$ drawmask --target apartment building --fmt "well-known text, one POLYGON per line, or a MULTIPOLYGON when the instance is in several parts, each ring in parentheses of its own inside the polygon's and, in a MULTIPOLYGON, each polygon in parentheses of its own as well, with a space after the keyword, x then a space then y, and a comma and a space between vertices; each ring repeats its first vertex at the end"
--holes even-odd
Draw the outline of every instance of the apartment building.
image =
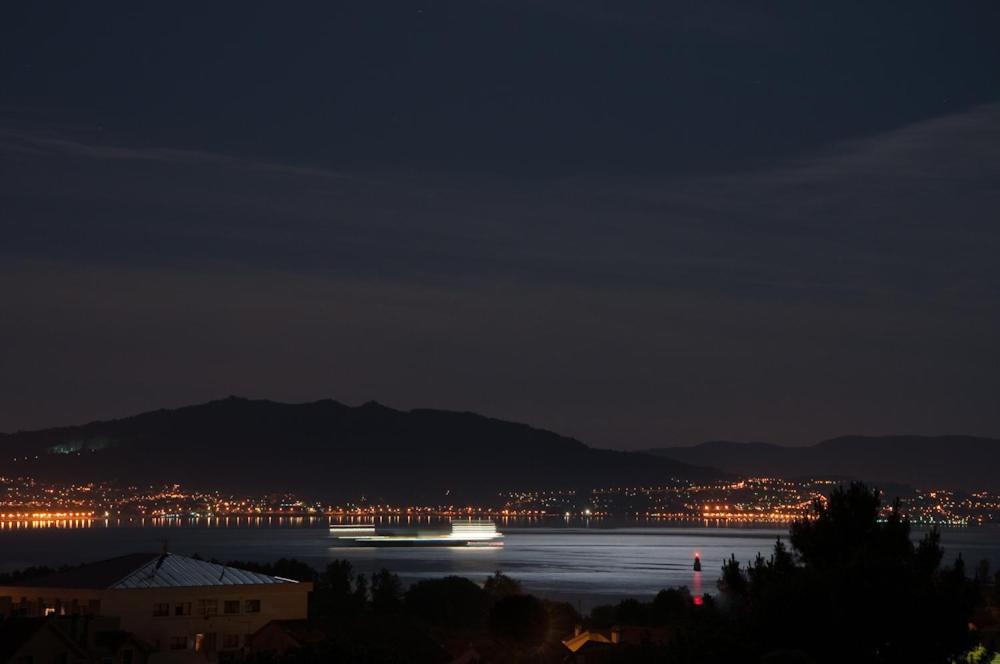
POLYGON ((272 620, 298 620, 307 618, 307 603, 312 584, 262 574, 174 554, 133 554, 77 567, 18 585, 0 587, 0 617, 32 617, 86 615, 118 617, 121 629, 145 643, 156 656, 151 656, 150 662, 223 661, 246 648, 252 635, 272 620))

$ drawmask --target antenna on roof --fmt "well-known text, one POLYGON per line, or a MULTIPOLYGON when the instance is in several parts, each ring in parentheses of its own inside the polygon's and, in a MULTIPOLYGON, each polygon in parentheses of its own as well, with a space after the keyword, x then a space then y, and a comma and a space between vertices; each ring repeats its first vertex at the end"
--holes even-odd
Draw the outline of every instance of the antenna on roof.
POLYGON ((162 553, 157 560, 153 570, 153 576, 157 572, 162 565, 169 554, 168 551, 168 541, 165 537, 164 539, 160 540, 162 544, 162 553))

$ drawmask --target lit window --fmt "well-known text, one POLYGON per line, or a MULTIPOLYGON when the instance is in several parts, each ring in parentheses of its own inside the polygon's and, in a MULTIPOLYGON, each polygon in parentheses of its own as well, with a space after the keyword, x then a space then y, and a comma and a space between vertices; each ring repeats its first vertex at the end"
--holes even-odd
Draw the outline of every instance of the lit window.
POLYGON ((251 599, 245 601, 245 613, 259 613, 261 610, 261 601, 258 599, 251 599))

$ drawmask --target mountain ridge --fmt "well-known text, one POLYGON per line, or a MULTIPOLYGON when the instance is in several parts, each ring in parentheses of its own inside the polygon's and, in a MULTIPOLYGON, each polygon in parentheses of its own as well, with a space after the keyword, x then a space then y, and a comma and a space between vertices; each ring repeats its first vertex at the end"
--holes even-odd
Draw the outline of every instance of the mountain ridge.
POLYGON ((596 448, 553 432, 476 413, 422 408, 404 411, 373 402, 352 407, 331 399, 296 404, 232 397, 173 409, 159 409, 112 420, 97 420, 81 425, 6 434, 0 441, 4 452, 0 462, 0 473, 56 480, 111 480, 138 483, 169 481, 204 488, 258 493, 290 491, 329 500, 351 500, 363 495, 373 499, 398 501, 483 500, 495 498, 500 491, 591 488, 617 485, 663 483, 672 478, 708 479, 723 473, 645 454, 596 448))
POLYGON ((843 477, 858 479, 880 484, 893 483, 922 488, 938 488, 968 491, 981 490, 1000 491, 1000 476, 993 469, 1000 467, 1000 439, 957 434, 932 436, 922 435, 898 435, 876 436, 846 435, 827 439, 809 446, 794 447, 760 442, 711 441, 694 445, 647 449, 650 454, 693 464, 708 463, 724 471, 739 475, 771 474, 789 478, 806 476, 843 477))

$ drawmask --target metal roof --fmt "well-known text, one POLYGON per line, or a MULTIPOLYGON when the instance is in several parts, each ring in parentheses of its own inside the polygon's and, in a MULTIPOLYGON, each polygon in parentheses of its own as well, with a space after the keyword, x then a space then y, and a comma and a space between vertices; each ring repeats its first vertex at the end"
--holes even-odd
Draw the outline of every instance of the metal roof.
POLYGON ((239 569, 175 554, 166 554, 155 558, 118 581, 110 587, 115 589, 236 585, 298 583, 291 580, 239 569))
POLYGON ((175 554, 131 554, 62 571, 37 580, 27 580, 18 585, 37 587, 50 587, 104 589, 124 589, 219 586, 296 583, 297 581, 244 570, 175 554))

